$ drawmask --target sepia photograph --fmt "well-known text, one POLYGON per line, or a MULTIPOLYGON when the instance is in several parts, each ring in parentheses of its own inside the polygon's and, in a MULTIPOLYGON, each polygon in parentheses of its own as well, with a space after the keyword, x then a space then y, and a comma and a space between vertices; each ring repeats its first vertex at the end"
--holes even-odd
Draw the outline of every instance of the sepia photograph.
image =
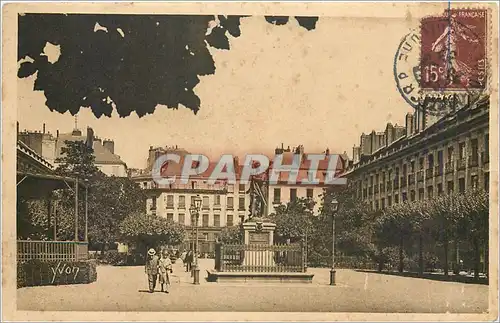
POLYGON ((97 320, 133 321, 150 320, 268 320, 321 321, 346 320, 490 321, 498 318, 498 4, 485 2, 389 3, 188 3, 23 3, 3 5, 2 138, 2 260, 3 320, 97 320))

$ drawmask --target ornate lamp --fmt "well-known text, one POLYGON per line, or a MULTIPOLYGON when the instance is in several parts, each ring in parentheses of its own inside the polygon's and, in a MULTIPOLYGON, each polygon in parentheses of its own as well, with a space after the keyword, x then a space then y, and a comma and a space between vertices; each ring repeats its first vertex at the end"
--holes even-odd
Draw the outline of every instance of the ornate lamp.
POLYGON ((198 264, 198 229, 199 215, 199 211, 201 207, 202 201, 201 197, 198 194, 193 200, 194 203, 191 205, 190 210, 189 208, 193 220, 194 217, 195 223, 195 227, 196 231, 195 232, 196 236, 195 240, 194 257, 195 262, 193 272, 194 280, 194 284, 199 284, 199 272, 200 270, 198 264))
POLYGON ((338 210, 338 202, 334 197, 330 202, 331 209, 332 223, 332 267, 330 271, 330 285, 333 286, 335 285, 335 273, 336 275, 335 266, 335 216, 338 210))

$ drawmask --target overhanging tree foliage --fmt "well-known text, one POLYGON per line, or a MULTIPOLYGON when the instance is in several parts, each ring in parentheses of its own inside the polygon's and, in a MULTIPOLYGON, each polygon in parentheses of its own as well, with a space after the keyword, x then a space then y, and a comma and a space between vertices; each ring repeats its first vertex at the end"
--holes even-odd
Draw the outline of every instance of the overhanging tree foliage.
MULTIPOLYGON (((177 109, 181 104, 196 113, 200 106, 200 100, 193 90, 200 81, 199 77, 216 73, 214 61, 209 51, 209 46, 219 49, 229 49, 229 37, 240 37, 240 21, 243 16, 217 16, 218 25, 207 33, 207 27, 216 17, 212 15, 124 15, 66 14, 23 14, 18 17, 18 61, 23 60, 17 75, 22 78, 38 73, 33 90, 45 91, 46 105, 51 111, 77 113, 81 107, 90 107, 96 117, 110 116, 114 108, 122 118, 134 112, 140 117, 153 112, 158 104, 177 109), (48 61, 48 57, 42 54, 47 43, 60 46, 61 55, 55 63, 48 61)), ((296 17, 297 23, 308 30, 314 29, 318 17, 296 17)), ((269 16, 265 20, 276 25, 286 24, 290 18, 269 16)))
POLYGON ((120 233, 124 241, 144 247, 155 247, 161 245, 178 245, 183 242, 186 233, 183 225, 170 221, 165 218, 159 216, 142 213, 137 213, 135 214, 131 214, 122 221, 119 226, 120 233))

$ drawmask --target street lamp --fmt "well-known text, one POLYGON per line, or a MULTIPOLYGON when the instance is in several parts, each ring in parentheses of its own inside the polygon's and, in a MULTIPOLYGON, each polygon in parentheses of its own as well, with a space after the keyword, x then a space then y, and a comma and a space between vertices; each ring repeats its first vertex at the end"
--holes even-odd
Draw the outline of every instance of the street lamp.
POLYGON ((202 200, 198 194, 193 200, 194 204, 193 202, 190 207, 190 211, 192 219, 194 218, 195 222, 195 226, 196 232, 195 230, 196 237, 195 239, 194 258, 195 263, 194 264, 193 274, 194 278, 194 284, 199 284, 199 272, 200 270, 198 264, 198 229, 199 215, 199 211, 201 206, 202 200))
POLYGON ((338 202, 336 199, 332 199, 330 203, 331 203, 331 207, 332 227, 332 266, 330 272, 330 285, 333 286, 335 285, 335 273, 336 275, 335 266, 335 216, 337 212, 338 208, 338 202))
POLYGON ((86 179, 84 179, 85 185, 85 242, 89 243, 88 242, 88 189, 89 181, 86 177, 86 179))

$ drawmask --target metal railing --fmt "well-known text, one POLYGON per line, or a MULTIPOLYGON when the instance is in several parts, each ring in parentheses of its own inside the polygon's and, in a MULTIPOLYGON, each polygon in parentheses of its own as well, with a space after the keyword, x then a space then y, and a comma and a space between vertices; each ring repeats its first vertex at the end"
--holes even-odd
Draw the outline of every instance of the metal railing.
POLYGON ((415 182, 415 175, 414 173, 410 173, 408 176, 408 185, 413 185, 415 182))
POLYGON ((304 247, 302 243, 266 245, 262 244, 224 244, 218 243, 215 249, 215 269, 220 272, 306 272, 304 247))
POLYGON ((489 153, 485 152, 481 152, 481 158, 483 165, 489 163, 489 153))
POLYGON ((451 173, 455 172, 454 171, 454 166, 452 161, 448 162, 447 162, 445 166, 446 168, 446 174, 451 173))
POLYGON ((403 176, 400 178, 401 182, 400 187, 406 187, 407 183, 407 176, 403 176))
POLYGON ((417 178, 418 182, 420 182, 424 181, 424 172, 423 170, 419 170, 417 173, 417 178))
POLYGON ((394 189, 398 189, 399 187, 399 177, 396 177, 393 181, 394 185, 394 189))
POLYGON ((88 259, 88 242, 64 241, 43 241, 17 240, 17 261, 22 262, 30 260, 51 261, 79 261, 88 259))
POLYGON ((479 155, 477 154, 473 154, 469 156, 468 163, 469 167, 478 167, 479 163, 479 155))
POLYGON ((443 172, 444 168, 443 164, 439 165, 438 165, 434 167, 434 174, 435 176, 439 176, 443 175, 443 172))
POLYGON ((457 168, 458 170, 465 169, 466 165, 466 161, 465 158, 461 158, 457 160, 457 168))

